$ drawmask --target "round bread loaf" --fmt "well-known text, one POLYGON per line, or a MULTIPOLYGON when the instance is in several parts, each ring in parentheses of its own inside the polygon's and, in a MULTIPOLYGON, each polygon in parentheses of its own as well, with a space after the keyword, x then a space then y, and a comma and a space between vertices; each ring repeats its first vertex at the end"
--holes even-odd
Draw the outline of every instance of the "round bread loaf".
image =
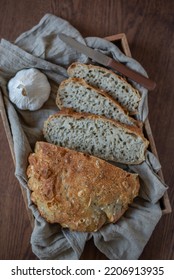
POLYGON ((50 223, 58 223, 62 226, 76 231, 83 231, 92 232, 97 230, 107 223, 114 223, 119 219, 128 208, 128 206, 138 194, 139 188, 139 180, 138 175, 129 173, 105 161, 93 156, 88 155, 72 150, 44 142, 37 142, 35 148, 35 152, 29 156, 29 166, 27 170, 27 175, 29 179, 28 186, 31 191, 31 199, 36 204, 41 215, 50 223))

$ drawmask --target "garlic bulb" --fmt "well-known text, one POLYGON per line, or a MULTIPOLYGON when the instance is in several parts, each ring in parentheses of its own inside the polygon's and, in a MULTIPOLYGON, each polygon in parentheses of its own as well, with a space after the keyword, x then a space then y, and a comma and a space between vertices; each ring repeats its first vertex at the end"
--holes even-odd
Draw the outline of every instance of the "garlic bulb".
POLYGON ((49 97, 51 89, 51 88, 46 76, 42 72, 37 69, 33 68, 21 70, 9 81, 8 85, 9 97, 10 99, 19 109, 24 110, 28 110, 33 111, 38 109, 42 107, 42 106, 46 101, 49 97))

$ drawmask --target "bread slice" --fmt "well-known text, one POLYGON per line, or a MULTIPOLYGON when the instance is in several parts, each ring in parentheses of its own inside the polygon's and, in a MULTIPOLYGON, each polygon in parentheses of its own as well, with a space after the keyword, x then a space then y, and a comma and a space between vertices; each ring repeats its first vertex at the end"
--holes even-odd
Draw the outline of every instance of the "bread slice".
POLYGON ((102 91, 87 84, 83 79, 77 78, 69 78, 69 79, 62 81, 58 89, 56 101, 57 106, 61 109, 64 108, 72 108, 76 110, 74 111, 81 112, 85 112, 104 116, 108 118, 112 118, 125 124, 130 125, 139 125, 134 119, 129 117, 118 103, 106 93, 102 91))
POLYGON ((119 102, 121 106, 127 110, 130 114, 136 114, 138 110, 138 106, 141 98, 139 93, 138 90, 134 89, 127 81, 118 75, 114 73, 114 72, 102 67, 92 65, 88 65, 76 62, 72 64, 71 64, 68 69, 67 71, 69 76, 72 77, 82 78, 89 84, 103 90, 113 97, 115 100, 119 102))
POLYGON ((45 139, 49 142, 57 145, 67 147, 78 151, 85 152, 104 159, 127 164, 138 164, 145 160, 145 152, 148 146, 148 142, 137 127, 123 125, 113 120, 100 116, 83 113, 77 113, 69 109, 60 111, 56 114, 52 115, 45 121, 43 131, 45 139))
POLYGON ((31 196, 32 201, 36 204, 41 215, 50 223, 58 223, 63 227, 78 231, 84 231, 91 232, 96 231, 103 225, 107 223, 114 223, 119 219, 128 208, 128 206, 138 194, 140 185, 138 175, 129 173, 102 160, 95 157, 57 146, 44 142, 37 142, 35 148, 35 152, 29 156, 29 166, 27 170, 28 179, 28 188, 32 191, 31 196))

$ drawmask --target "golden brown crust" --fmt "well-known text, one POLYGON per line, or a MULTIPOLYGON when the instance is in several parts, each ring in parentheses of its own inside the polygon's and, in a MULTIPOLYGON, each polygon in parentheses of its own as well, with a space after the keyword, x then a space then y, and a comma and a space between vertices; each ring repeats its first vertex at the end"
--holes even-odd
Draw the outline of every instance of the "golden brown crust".
POLYGON ((96 231, 104 224, 117 221, 126 210, 134 198, 138 195, 139 187, 139 180, 137 174, 131 174, 104 161, 98 158, 74 151, 66 148, 60 147, 44 142, 37 142, 35 148, 35 152, 29 156, 29 165, 27 171, 27 175, 29 179, 28 186, 32 192, 31 197, 32 201, 36 204, 42 216, 50 223, 60 223, 63 227, 67 227, 72 230, 81 231, 96 231))

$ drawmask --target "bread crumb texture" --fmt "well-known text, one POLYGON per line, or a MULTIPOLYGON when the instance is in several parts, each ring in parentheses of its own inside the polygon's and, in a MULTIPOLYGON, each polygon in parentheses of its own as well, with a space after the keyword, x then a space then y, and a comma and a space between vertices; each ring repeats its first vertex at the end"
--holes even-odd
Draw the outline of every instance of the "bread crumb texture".
POLYGON ((76 62, 72 64, 71 64, 68 69, 67 71, 69 76, 72 77, 81 78, 85 80, 90 85, 98 88, 105 91, 117 101, 121 104, 122 107, 129 111, 130 114, 136 114, 138 109, 139 103, 141 99, 140 93, 134 88, 124 79, 118 75, 114 72, 107 69, 106 68, 88 64, 90 65, 76 62))
POLYGON ((44 136, 47 142, 60 146, 67 147, 78 151, 87 153, 104 159, 127 164, 138 164, 145 160, 145 152, 149 142, 145 139, 140 130, 133 126, 127 126, 101 116, 83 113, 77 113, 67 109, 59 112, 59 113, 52 115, 45 121, 43 130, 44 136))
POLYGON ((60 85, 58 89, 56 101, 57 106, 61 109, 64 108, 73 108, 77 112, 85 112, 98 115, 104 116, 108 118, 113 119, 122 123, 129 125, 138 125, 136 121, 132 118, 128 116, 127 112, 123 110, 123 109, 116 100, 114 100, 111 96, 104 92, 87 84, 83 79, 77 78, 70 78, 63 81, 60 85))

